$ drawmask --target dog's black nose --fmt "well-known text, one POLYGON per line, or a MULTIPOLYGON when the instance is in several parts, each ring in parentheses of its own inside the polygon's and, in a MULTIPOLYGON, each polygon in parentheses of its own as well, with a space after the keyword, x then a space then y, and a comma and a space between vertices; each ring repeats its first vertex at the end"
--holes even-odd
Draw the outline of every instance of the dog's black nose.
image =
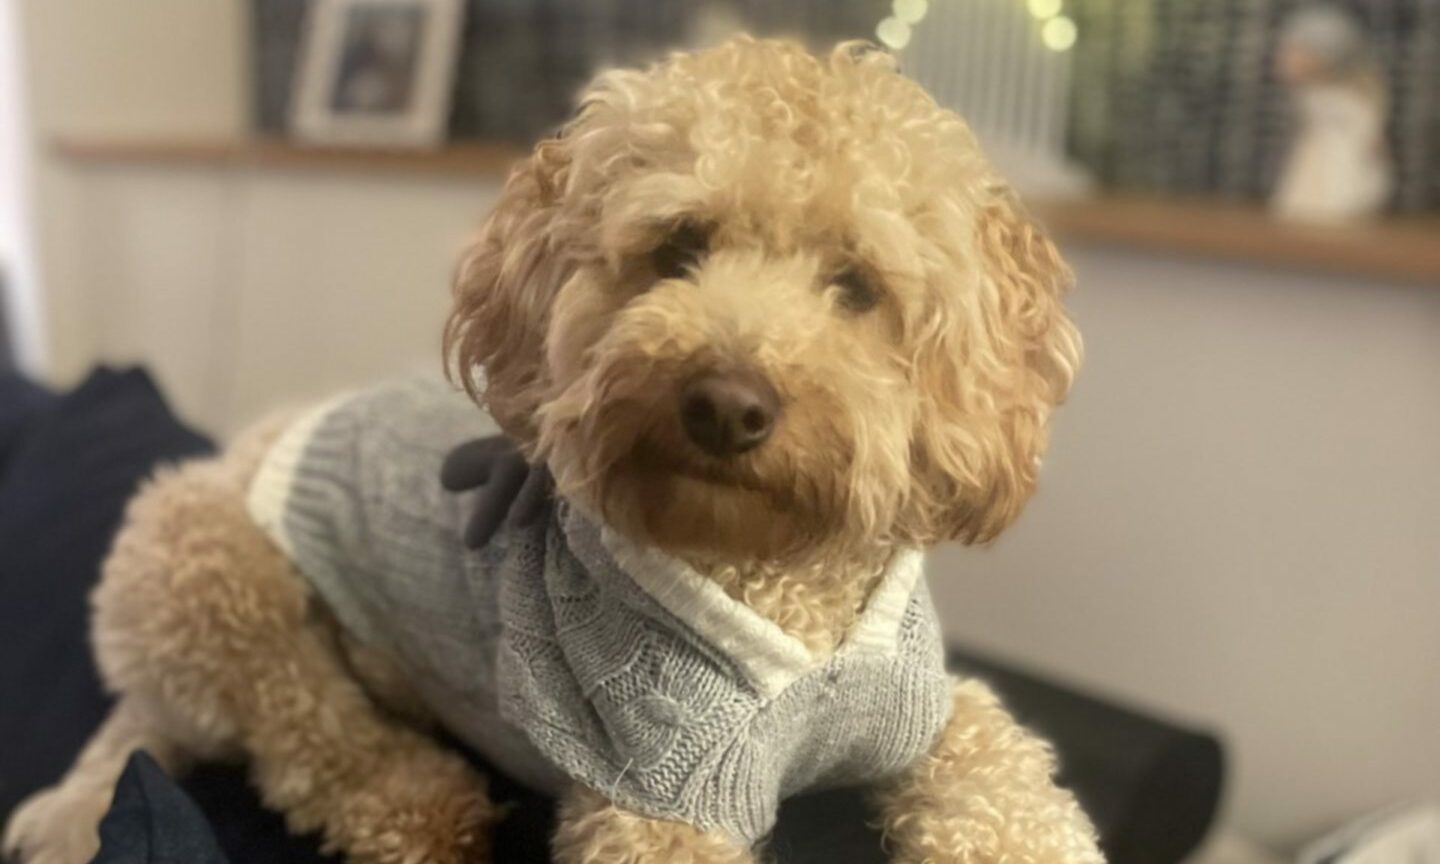
POLYGON ((683 426, 689 438, 706 452, 719 457, 734 456, 752 449, 762 443, 770 434, 780 413, 780 397, 771 384, 761 375, 748 369, 726 372, 707 372, 691 380, 681 391, 680 408, 683 426))

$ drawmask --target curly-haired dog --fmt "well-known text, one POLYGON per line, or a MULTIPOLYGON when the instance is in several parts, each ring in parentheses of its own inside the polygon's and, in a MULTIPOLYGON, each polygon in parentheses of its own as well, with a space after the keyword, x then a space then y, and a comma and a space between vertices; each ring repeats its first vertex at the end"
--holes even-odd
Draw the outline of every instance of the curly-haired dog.
POLYGON ((6 841, 32 864, 80 864, 96 847, 95 824, 127 751, 143 746, 172 771, 197 758, 244 755, 265 801, 357 862, 483 861, 496 812, 482 778, 420 730, 434 720, 523 776, 567 783, 554 850, 560 862, 745 862, 770 826, 779 797, 826 783, 867 782, 897 862, 1085 862, 1099 860, 1091 827, 1068 793, 1054 786, 1049 748, 1017 726, 980 682, 947 679, 917 552, 942 540, 987 541, 1015 520, 1032 491, 1052 409, 1065 397, 1080 358, 1079 338, 1060 305, 1070 274, 982 156, 965 124, 896 72, 888 56, 847 46, 820 60, 787 43, 742 39, 638 72, 607 73, 590 90, 576 119, 519 165, 459 271, 446 343, 464 385, 557 481, 555 512, 470 556, 458 548, 462 508, 432 490, 438 460, 459 431, 453 404, 426 388, 383 388, 292 421, 258 427, 218 459, 163 473, 134 501, 94 598, 96 654, 119 704, 62 784, 26 803, 6 841), (316 549, 352 554, 335 570, 316 549))

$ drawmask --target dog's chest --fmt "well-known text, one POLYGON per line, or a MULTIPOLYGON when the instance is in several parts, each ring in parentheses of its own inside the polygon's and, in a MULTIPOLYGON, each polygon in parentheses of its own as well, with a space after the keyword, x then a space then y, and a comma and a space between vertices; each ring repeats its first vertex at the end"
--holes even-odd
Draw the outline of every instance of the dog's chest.
POLYGON ((546 531, 512 541, 501 582, 502 637, 497 668, 501 712, 556 768, 636 811, 655 818, 678 819, 754 841, 767 832, 782 797, 819 785, 866 782, 893 774, 923 753, 948 716, 950 698, 938 633, 926 594, 912 583, 877 600, 895 606, 893 620, 882 613, 865 620, 833 655, 819 660, 751 611, 748 616, 710 582, 680 589, 692 576, 653 556, 615 548, 592 523, 567 518, 562 509, 546 531))

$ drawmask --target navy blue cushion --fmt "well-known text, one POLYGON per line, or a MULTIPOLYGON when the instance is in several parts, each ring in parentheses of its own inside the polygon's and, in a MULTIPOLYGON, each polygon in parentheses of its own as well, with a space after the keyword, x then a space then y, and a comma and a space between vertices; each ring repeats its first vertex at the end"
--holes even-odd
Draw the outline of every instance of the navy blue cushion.
POLYGON ((38 417, 42 416, 59 399, 55 394, 15 373, 0 373, 0 482, 2 482, 10 455, 17 443, 23 439, 27 427, 38 417))
POLYGON ((4 388, 7 443, 0 471, 0 633, 5 634, 0 660, 0 746, 0 821, 27 794, 58 779, 103 717, 108 703, 95 673, 87 638, 87 597, 129 497, 158 463, 208 452, 208 441, 173 418, 151 379, 143 371, 99 369, 70 394, 57 398, 10 378, 4 388))
POLYGON ((101 849, 92 864, 228 864, 207 821, 195 804, 154 762, 149 755, 142 751, 132 755, 116 786, 113 802, 100 827, 101 849))

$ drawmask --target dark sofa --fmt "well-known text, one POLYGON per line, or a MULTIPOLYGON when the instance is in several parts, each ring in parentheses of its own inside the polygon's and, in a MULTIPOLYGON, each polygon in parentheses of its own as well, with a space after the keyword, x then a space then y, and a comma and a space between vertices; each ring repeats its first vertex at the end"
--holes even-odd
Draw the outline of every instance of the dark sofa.
MULTIPOLYGON (((0 822, 25 795, 58 779, 107 708, 86 643, 86 596, 130 494, 155 465, 211 452, 209 440, 172 417, 158 389, 144 371, 100 369, 71 393, 57 394, 0 371, 0 686, 0 822)), ((1198 844, 1213 818, 1221 790, 1222 752, 1216 739, 1082 693, 970 651, 955 650, 953 665, 994 683, 1016 715, 1056 743, 1064 776, 1096 823, 1111 862, 1178 862, 1198 844)), ((313 838, 289 838, 279 817, 262 809, 237 766, 202 766, 176 786, 141 758, 132 761, 104 830, 103 862, 301 862, 322 860, 313 838)), ((880 846, 854 790, 835 790, 788 802, 770 846, 774 860, 786 864, 884 861, 880 846)), ((505 864, 546 861, 553 804, 498 777, 496 793, 515 805, 497 836, 496 861, 505 864)))

